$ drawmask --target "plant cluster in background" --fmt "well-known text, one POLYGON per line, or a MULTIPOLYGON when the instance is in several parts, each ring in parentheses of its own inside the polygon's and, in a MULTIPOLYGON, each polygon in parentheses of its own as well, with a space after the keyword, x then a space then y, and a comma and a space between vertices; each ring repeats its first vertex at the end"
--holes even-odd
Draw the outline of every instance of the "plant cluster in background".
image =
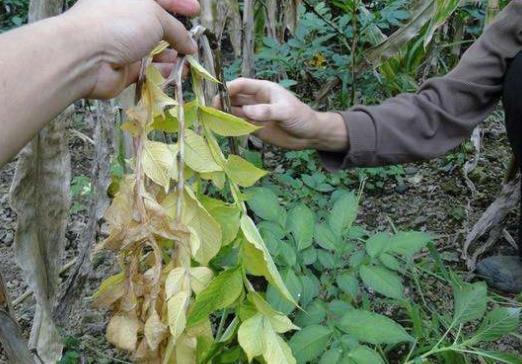
POLYGON ((8 30, 21 25, 27 22, 27 17, 29 4, 29 0, 4 0, 0 5, 0 32, 8 30))

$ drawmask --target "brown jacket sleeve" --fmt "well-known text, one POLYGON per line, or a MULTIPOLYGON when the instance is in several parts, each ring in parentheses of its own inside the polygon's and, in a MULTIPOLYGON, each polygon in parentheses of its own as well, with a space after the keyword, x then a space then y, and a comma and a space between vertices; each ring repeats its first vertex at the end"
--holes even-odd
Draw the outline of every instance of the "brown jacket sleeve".
POLYGON ((445 77, 432 79, 423 84, 417 94, 403 94, 388 100, 378 106, 357 106, 343 113, 349 137, 350 149, 348 154, 320 153, 326 168, 333 169, 361 166, 374 166, 403 163, 432 158, 438 156, 459 145, 488 114, 494 110, 502 93, 503 79, 510 62, 522 49, 522 0, 513 0, 497 19, 464 55, 458 66, 445 77))

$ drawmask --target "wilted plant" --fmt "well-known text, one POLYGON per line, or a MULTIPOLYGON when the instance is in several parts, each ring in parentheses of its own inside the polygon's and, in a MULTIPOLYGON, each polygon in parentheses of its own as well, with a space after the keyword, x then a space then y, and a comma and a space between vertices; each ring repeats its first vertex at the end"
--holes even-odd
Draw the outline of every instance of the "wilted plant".
POLYGON ((248 217, 241 188, 252 186, 267 173, 237 155, 224 155, 217 138, 244 136, 256 131, 256 127, 245 121, 205 105, 202 88, 202 79, 219 82, 191 56, 180 58, 171 77, 166 80, 152 64, 153 57, 166 49, 168 45, 162 42, 143 63, 140 100, 135 107, 127 111, 127 121, 122 128, 133 136, 135 151, 132 175, 126 176, 106 215, 110 228, 110 234, 101 247, 118 253, 121 273, 107 279, 95 295, 95 305, 112 309, 112 316, 107 328, 107 339, 115 346, 131 353, 133 360, 140 362, 185 363, 205 363, 225 354, 234 362, 245 356, 237 345, 237 341, 249 359, 261 355, 267 363, 296 363, 291 351, 280 334, 297 329, 287 317, 275 311, 255 289, 249 276, 262 276, 290 302, 295 303, 284 283, 252 219, 248 217), (183 96, 182 75, 185 63, 190 63, 195 100, 185 104, 183 96), (153 140, 149 137, 159 131, 178 141, 172 144, 153 140), (211 184, 221 193, 223 200, 207 196, 206 191, 211 184), (173 81, 176 90, 174 99, 168 96, 164 89, 173 81), (222 311, 219 322, 213 321, 215 311, 222 311))

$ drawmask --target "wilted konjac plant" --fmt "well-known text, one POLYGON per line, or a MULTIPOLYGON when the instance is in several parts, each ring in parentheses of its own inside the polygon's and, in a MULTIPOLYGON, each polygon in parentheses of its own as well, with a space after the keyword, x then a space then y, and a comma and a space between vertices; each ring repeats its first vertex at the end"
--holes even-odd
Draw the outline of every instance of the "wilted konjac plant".
POLYGON ((111 308, 112 316, 107 328, 107 339, 118 348, 128 351, 136 362, 167 363, 205 363, 220 357, 227 362, 238 362, 246 354, 249 361, 261 355, 267 363, 296 363, 291 350, 280 334, 297 329, 288 318, 272 309, 250 282, 249 276, 261 276, 277 288, 287 300, 296 303, 284 284, 254 223, 247 213, 241 188, 252 186, 267 173, 236 155, 225 156, 218 142, 218 137, 241 137, 258 129, 248 122, 205 105, 202 89, 202 79, 219 82, 190 56, 182 57, 178 62, 172 76, 165 80, 152 63, 152 58, 166 49, 168 45, 162 42, 142 64, 141 98, 135 107, 127 111, 128 120, 122 128, 133 136, 135 151, 133 174, 125 177, 106 215, 111 234, 102 244, 101 248, 117 252, 122 272, 105 280, 94 297, 96 306, 111 308), (195 100, 185 104, 183 99, 182 74, 185 63, 190 63, 195 100), (209 197, 206 192, 210 185, 214 186, 226 200, 209 197), (151 140, 150 135, 163 133, 164 138, 178 141, 172 144, 151 140), (175 85, 175 98, 168 97, 164 89, 172 81, 175 85), (218 262, 211 262, 218 254, 228 256, 218 262))

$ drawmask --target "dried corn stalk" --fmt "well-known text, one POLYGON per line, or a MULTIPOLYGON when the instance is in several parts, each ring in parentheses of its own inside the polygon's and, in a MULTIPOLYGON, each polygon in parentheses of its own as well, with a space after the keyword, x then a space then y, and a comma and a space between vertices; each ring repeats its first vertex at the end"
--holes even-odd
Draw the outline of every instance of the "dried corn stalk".
POLYGON ((261 276, 278 288, 282 295, 291 302, 295 302, 283 282, 254 223, 247 214, 241 187, 251 187, 267 173, 235 155, 225 156, 218 142, 218 137, 239 137, 254 132, 258 128, 243 120, 206 106, 201 85, 203 80, 218 82, 190 56, 180 59, 172 76, 165 80, 152 64, 152 57, 167 48, 162 42, 143 63, 143 89, 137 106, 127 111, 128 119, 122 128, 133 135, 135 149, 134 174, 127 176, 106 215, 111 229, 110 236, 99 247, 118 252, 122 273, 106 279, 95 296, 95 305, 112 309, 112 316, 107 328, 107 339, 116 346, 131 353, 134 361, 152 363, 208 363, 233 348, 235 336, 249 359, 261 355, 268 364, 295 363, 290 349, 279 334, 296 328, 287 317, 273 310, 260 294, 255 292, 248 275, 261 276), (195 100, 184 103, 181 75, 185 63, 191 64, 195 100), (235 251, 236 259, 224 265, 213 260, 222 250, 235 251), (165 144, 149 138, 155 132, 169 133, 178 141, 174 144, 165 144), (211 319, 217 311, 222 313, 218 331, 212 328, 211 319), (176 98, 169 97, 164 90, 171 81, 175 82, 176 98), (205 194, 211 185, 227 200, 218 199, 205 194))

